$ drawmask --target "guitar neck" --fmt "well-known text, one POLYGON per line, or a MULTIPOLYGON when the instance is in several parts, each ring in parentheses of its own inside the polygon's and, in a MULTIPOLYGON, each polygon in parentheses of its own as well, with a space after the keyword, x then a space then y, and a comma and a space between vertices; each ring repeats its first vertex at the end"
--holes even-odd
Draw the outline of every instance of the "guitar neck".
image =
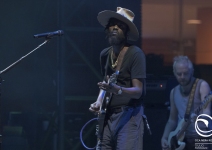
POLYGON ((195 109, 194 113, 197 115, 202 109, 206 107, 211 100, 212 99, 211 95, 210 95, 206 97, 203 101, 201 105, 196 109, 195 109))
MULTIPOLYGON (((106 93, 106 91, 102 90, 100 90, 97 100, 97 101, 101 101, 101 103, 103 103, 106 93)), ((100 107, 100 111, 102 106, 102 104, 100 107)))

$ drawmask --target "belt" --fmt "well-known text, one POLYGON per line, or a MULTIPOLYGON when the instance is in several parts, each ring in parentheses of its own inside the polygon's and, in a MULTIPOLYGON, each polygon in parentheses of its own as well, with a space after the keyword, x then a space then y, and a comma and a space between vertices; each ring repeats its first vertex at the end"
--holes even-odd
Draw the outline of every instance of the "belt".
POLYGON ((127 105, 118 107, 110 108, 109 107, 109 112, 112 113, 119 113, 127 110, 131 108, 135 108, 136 107, 141 106, 141 104, 136 104, 132 105, 127 105))

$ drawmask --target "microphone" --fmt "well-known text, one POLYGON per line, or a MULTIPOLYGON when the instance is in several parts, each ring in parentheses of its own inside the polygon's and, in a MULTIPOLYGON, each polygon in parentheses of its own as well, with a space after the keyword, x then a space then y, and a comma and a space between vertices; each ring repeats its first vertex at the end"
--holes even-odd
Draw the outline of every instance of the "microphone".
POLYGON ((37 34, 32 37, 36 38, 40 38, 43 37, 47 38, 51 38, 55 36, 62 36, 63 35, 63 31, 61 30, 57 30, 59 31, 49 32, 45 33, 37 34))

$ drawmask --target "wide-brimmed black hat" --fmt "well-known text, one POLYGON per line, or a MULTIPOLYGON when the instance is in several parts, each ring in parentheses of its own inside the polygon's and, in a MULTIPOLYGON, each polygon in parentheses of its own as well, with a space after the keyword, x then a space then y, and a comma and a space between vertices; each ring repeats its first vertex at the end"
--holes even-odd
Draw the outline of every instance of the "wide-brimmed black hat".
POLYGON ((128 40, 134 41, 138 41, 137 40, 139 36, 139 33, 137 28, 133 22, 135 16, 133 12, 130 10, 125 8, 117 7, 117 12, 109 10, 105 10, 100 12, 99 13, 97 17, 97 18, 99 22, 102 26, 106 27, 106 25, 107 25, 110 18, 115 18, 127 24, 129 28, 128 35, 128 40))

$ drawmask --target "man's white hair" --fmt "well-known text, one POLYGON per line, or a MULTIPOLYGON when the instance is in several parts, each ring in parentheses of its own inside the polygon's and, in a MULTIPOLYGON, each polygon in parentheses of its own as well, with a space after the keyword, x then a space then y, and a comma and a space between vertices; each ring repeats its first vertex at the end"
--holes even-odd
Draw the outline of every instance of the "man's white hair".
POLYGON ((188 68, 192 71, 193 71, 193 65, 189 58, 186 56, 177 56, 175 57, 174 58, 173 66, 173 70, 175 73, 175 68, 177 63, 187 63, 188 64, 188 68))

